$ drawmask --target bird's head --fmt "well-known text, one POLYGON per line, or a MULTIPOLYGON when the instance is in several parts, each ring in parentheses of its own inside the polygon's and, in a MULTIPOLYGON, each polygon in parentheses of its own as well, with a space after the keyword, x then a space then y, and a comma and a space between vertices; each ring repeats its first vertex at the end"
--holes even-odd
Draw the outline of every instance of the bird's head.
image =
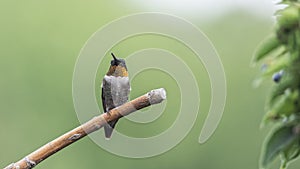
POLYGON ((114 76, 127 77, 128 75, 126 64, 124 59, 122 59, 116 58, 114 54, 112 52, 111 54, 113 58, 113 60, 111 60, 110 66, 109 70, 106 75, 110 76, 114 76))

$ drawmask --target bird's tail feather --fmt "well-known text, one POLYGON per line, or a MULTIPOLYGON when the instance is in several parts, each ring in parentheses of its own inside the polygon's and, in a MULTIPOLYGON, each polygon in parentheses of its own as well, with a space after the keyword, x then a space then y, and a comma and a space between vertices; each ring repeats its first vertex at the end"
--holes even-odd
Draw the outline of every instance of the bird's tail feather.
POLYGON ((106 139, 110 139, 112 135, 114 128, 118 120, 116 120, 111 122, 110 122, 104 126, 105 135, 106 139))

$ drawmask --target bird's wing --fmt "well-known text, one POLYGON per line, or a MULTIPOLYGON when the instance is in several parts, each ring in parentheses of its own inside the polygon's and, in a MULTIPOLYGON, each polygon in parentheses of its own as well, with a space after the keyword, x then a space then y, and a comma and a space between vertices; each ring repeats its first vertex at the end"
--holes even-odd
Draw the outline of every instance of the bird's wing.
MULTIPOLYGON (((102 95, 101 93, 102 100, 102 104, 104 113, 106 113, 110 110, 116 107, 112 104, 113 103, 111 99, 112 99, 110 95, 109 97, 107 91, 104 90, 104 86, 110 86, 111 84, 110 79, 106 78, 103 80, 102 87, 102 95)), ((118 120, 114 120, 116 121, 112 121, 105 125, 104 124, 105 137, 108 139, 110 139, 112 135, 113 130, 118 120)))
POLYGON ((101 96, 103 109, 104 113, 106 113, 106 107, 104 93, 103 88, 102 86, 101 96))

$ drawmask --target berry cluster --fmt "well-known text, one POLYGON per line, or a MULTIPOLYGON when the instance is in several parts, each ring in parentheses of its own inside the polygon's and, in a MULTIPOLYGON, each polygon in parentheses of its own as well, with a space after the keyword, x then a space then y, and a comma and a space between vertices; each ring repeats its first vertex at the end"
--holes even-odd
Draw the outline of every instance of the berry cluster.
POLYGON ((254 61, 256 62, 263 61, 262 72, 260 75, 260 79, 272 79, 275 83, 273 86, 266 104, 266 114, 263 121, 263 124, 270 123, 275 123, 277 126, 266 140, 264 151, 262 157, 262 167, 267 167, 269 163, 273 161, 277 156, 281 156, 282 163, 281 167, 282 169, 286 168, 288 163, 299 156, 300 152, 300 93, 299 95, 300 89, 300 0, 284 0, 279 4, 284 4, 287 6, 283 9, 276 12, 277 22, 276 29, 273 34, 264 41, 256 52, 254 61))

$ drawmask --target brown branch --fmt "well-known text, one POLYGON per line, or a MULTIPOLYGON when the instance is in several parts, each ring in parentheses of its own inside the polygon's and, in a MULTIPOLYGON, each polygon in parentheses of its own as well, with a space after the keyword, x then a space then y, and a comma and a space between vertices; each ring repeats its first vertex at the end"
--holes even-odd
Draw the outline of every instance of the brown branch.
POLYGON ((127 115, 137 110, 150 106, 150 105, 159 103, 166 99, 166 94, 163 88, 159 89, 153 90, 146 94, 137 98, 118 107, 108 112, 95 117, 78 127, 68 132, 45 145, 41 147, 16 163, 13 163, 3 169, 28 169, 32 168, 50 156, 62 149, 82 138, 91 133, 100 129, 106 123, 117 119, 127 115))

